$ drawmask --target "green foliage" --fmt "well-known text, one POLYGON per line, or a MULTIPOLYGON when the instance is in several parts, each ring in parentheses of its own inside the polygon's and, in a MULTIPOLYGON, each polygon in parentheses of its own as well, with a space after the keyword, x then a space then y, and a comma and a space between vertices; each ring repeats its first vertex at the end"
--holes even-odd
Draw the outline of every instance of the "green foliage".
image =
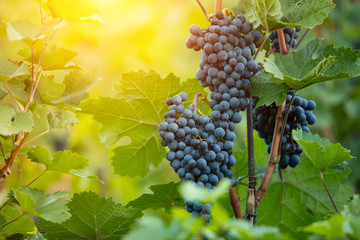
POLYGON ((285 84, 281 83, 277 83, 271 82, 271 76, 265 72, 261 71, 256 76, 251 79, 252 83, 250 88, 250 92, 251 92, 253 96, 257 96, 260 97, 258 103, 257 101, 257 106, 267 105, 267 106, 273 103, 274 102, 278 105, 280 105, 286 98, 287 92, 291 89, 285 84))
POLYGON ((72 175, 93 180, 98 180, 96 176, 90 176, 78 171, 84 169, 88 164, 89 159, 86 158, 76 153, 74 153, 68 150, 58 152, 54 153, 51 158, 49 151, 45 147, 41 146, 38 146, 30 148, 25 148, 24 151, 27 152, 28 156, 32 161, 46 166, 46 170, 55 171, 72 175))
POLYGON ((311 29, 322 23, 334 7, 334 5, 331 0, 319 0, 315 2, 311 0, 296 0, 292 1, 282 0, 241 0, 235 10, 235 12, 244 14, 248 21, 252 22, 254 24, 254 28, 259 28, 260 25, 265 31, 270 32, 286 27, 295 27, 299 26, 311 29))
POLYGON ((150 208, 155 209, 165 208, 166 211, 169 211, 173 207, 184 207, 183 199, 178 191, 179 183, 170 182, 169 184, 155 185, 151 186, 150 188, 154 194, 144 194, 138 198, 130 202, 126 205, 128 206, 142 210, 150 208))
POLYGON ((29 112, 24 112, 16 113, 14 109, 12 107, 4 105, 0 105, 0 112, 2 113, 2 117, 0 119, 0 135, 5 136, 11 136, 12 134, 16 134, 21 131, 29 132, 32 130, 33 124, 32 114, 29 112))
MULTIPOLYGON (((303 158, 298 166, 294 169, 290 169, 282 173, 283 177, 283 181, 279 180, 275 178, 268 188, 267 192, 257 210, 259 224, 264 224, 268 225, 279 226, 281 231, 287 233, 297 239, 304 239, 306 235, 300 228, 305 226, 312 222, 319 220, 335 211, 321 180, 320 172, 308 158, 303 158)), ((328 189, 336 205, 341 206, 346 203, 353 193, 347 186, 339 183, 349 175, 350 171, 346 166, 336 169, 330 169, 323 174, 328 189)))
POLYGON ((15 78, 19 79, 23 79, 27 78, 30 74, 28 65, 24 63, 19 66, 6 59, 0 59, 0 80, 3 81, 4 81, 8 79, 13 79, 15 78))
POLYGON ((56 192, 53 194, 44 194, 44 192, 38 189, 24 187, 20 189, 13 189, 11 193, 12 197, 19 204, 21 208, 23 213, 37 216, 49 221, 57 223, 62 222, 66 220, 70 217, 68 213, 68 209, 66 206, 66 201, 59 198, 65 197, 66 192, 56 192))
POLYGON ((335 144, 330 143, 327 139, 321 138, 317 135, 312 135, 314 134, 303 132, 302 130, 293 131, 293 136, 296 141, 300 146, 306 155, 313 163, 320 172, 324 172, 329 169, 332 168, 341 163, 354 157, 350 156, 350 151, 342 147, 339 143, 335 144))
POLYGON ((335 48, 332 44, 319 53, 320 44, 320 40, 313 40, 301 49, 301 50, 284 55, 277 54, 274 60, 269 59, 264 63, 264 67, 267 74, 263 72, 256 75, 251 79, 255 83, 251 90, 252 94, 260 98, 260 104, 270 104, 275 101, 278 106, 284 99, 283 97, 289 89, 300 90, 315 84, 332 80, 350 78, 360 76, 360 52, 351 50, 350 48, 335 48), (278 93, 274 97, 274 92, 278 93))
POLYGON ((325 220, 313 223, 310 225, 305 227, 304 231, 320 236, 326 237, 328 239, 358 239, 360 236, 360 227, 359 229, 360 220, 359 209, 360 205, 359 196, 355 195, 353 201, 347 205, 345 205, 343 210, 339 213, 330 216, 325 220))
POLYGON ((0 216, 2 216, 5 220, 6 221, 0 226, 4 234, 8 236, 19 233, 20 234, 26 234, 26 233, 34 231, 36 227, 33 221, 30 217, 24 215, 24 213, 21 213, 17 208, 12 206, 6 205, 0 211, 0 216))
POLYGON ((194 83, 188 81, 182 84, 178 78, 171 74, 165 78, 161 78, 157 73, 153 72, 147 73, 141 71, 136 73, 123 74, 119 85, 115 85, 118 98, 102 97, 95 99, 89 99, 79 104, 83 112, 93 115, 94 119, 102 124, 102 126, 99 131, 101 139, 104 143, 111 145, 116 143, 124 137, 130 137, 130 143, 120 145, 113 150, 112 164, 116 174, 132 176, 145 176, 149 171, 150 165, 158 166, 165 153, 165 149, 160 144, 160 137, 156 126, 163 120, 163 115, 166 111, 166 107, 165 100, 180 92, 184 89, 191 90, 188 94, 190 98, 198 92, 203 92, 200 86, 194 87, 194 83))
POLYGON ((71 218, 64 222, 60 223, 55 223, 44 220, 40 220, 39 227, 41 231, 45 232, 44 237, 49 240, 54 239, 119 239, 127 233, 135 221, 143 215, 140 209, 128 208, 123 207, 119 204, 115 204, 111 198, 107 199, 92 192, 84 192, 80 194, 74 194, 73 198, 67 205, 70 210, 71 218))
MULTIPOLYGON (((44 71, 54 70, 75 69, 81 69, 70 62, 78 53, 70 50, 54 46, 47 48, 43 55, 44 44, 38 43, 40 44, 35 44, 34 49, 34 63, 38 63, 41 57, 41 66, 44 71)), ((32 61, 32 57, 31 52, 29 48, 26 48, 20 51, 19 51, 18 55, 22 57, 22 60, 30 64, 32 61)))
POLYGON ((50 130, 51 129, 59 129, 63 128, 68 129, 72 127, 75 123, 79 123, 79 120, 76 118, 75 113, 72 112, 67 110, 49 107, 49 111, 47 117, 48 122, 50 130))
POLYGON ((62 94, 62 101, 71 106, 78 106, 82 100, 86 99, 89 95, 87 91, 98 82, 102 79, 98 77, 93 74, 87 72, 75 71, 71 71, 70 73, 66 75, 64 79, 63 84, 65 84, 65 89, 63 93, 62 94))

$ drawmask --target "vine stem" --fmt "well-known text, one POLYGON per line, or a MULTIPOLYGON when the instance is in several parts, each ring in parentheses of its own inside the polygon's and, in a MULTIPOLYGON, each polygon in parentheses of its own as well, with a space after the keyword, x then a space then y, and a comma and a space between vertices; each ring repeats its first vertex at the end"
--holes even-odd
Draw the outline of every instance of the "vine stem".
POLYGON ((258 49, 257 50, 257 51, 254 56, 254 61, 255 61, 257 57, 264 45, 268 37, 268 34, 266 34, 263 39, 258 49))
POLYGON ((29 135, 30 134, 29 132, 24 135, 24 136, 17 147, 11 152, 11 155, 6 164, 0 171, 0 178, 5 178, 11 173, 10 168, 17 154, 20 150, 24 144, 26 139, 29 135))
POLYGON ((45 131, 36 136, 29 140, 30 141, 25 142, 23 146, 24 146, 30 143, 44 135, 50 132, 50 130, 49 129, 45 131))
POLYGON ((200 1, 201 0, 196 0, 203 12, 208 21, 210 21, 209 15, 207 11, 200 1))
POLYGON ((222 11, 221 10, 222 4, 222 0, 216 0, 215 3, 215 13, 218 12, 222 11))
POLYGON ((282 146, 282 140, 284 133, 287 120, 290 110, 292 104, 295 97, 297 93, 297 91, 294 91, 294 92, 286 110, 286 111, 283 122, 281 129, 280 138, 279 142, 280 141, 278 148, 277 159, 280 159, 282 146))
POLYGON ((273 143, 271 148, 269 160, 267 168, 262 182, 256 194, 256 199, 257 205, 258 205, 266 192, 270 182, 273 173, 276 166, 276 161, 278 153, 277 153, 280 142, 281 128, 282 127, 284 118, 283 119, 283 114, 285 107, 286 102, 283 103, 283 104, 278 107, 278 109, 276 117, 275 125, 272 142, 273 143))
POLYGON ((306 30, 295 47, 294 48, 293 50, 296 51, 304 39, 306 35, 307 35, 310 30, 311 29, 306 29, 306 30))
POLYGON ((277 30, 278 38, 279 39, 280 53, 284 55, 287 54, 286 44, 285 40, 284 33, 283 29, 279 29, 281 30, 277 30))
POLYGON ((193 100, 192 105, 194 108, 194 112, 200 111, 198 109, 198 101, 201 96, 201 99, 206 102, 209 107, 210 105, 210 104, 206 97, 203 93, 198 93, 194 96, 193 100))
POLYGON ((250 219, 251 224, 255 225, 256 223, 256 215, 254 215, 256 211, 255 197, 256 189, 255 165, 254 154, 254 149, 253 128, 253 117, 252 102, 252 98, 250 95, 250 103, 246 109, 247 121, 247 134, 248 156, 248 169, 249 187, 247 199, 246 209, 246 213, 248 214, 252 214, 252 218, 251 216, 250 219))
POLYGON ((28 187, 40 177, 47 171, 47 168, 42 172, 34 179, 29 183, 25 186, 28 187))
POLYGON ((337 213, 338 211, 338 210, 329 191, 328 190, 328 189, 324 180, 323 175, 324 174, 320 173, 320 176, 326 191, 333 205, 335 210, 336 210, 337 213))
POLYGON ((6 154, 3 147, 1 141, 0 143, 0 149, 3 155, 4 159, 7 159, 6 154))
POLYGON ((229 192, 230 198, 230 202, 234 212, 235 218, 239 219, 243 219, 243 218, 240 205, 240 200, 241 200, 237 195, 234 187, 232 187, 229 192))
POLYGON ((6 80, 5 79, 4 84, 9 94, 14 102, 18 108, 20 112, 22 111, 20 107, 20 106, 15 98, 15 97, 11 91, 7 84, 7 81, 11 79, 12 78, 10 78, 6 80))
POLYGON ((293 50, 292 45, 293 43, 296 30, 294 27, 293 30, 290 43, 289 47, 289 51, 293 50))

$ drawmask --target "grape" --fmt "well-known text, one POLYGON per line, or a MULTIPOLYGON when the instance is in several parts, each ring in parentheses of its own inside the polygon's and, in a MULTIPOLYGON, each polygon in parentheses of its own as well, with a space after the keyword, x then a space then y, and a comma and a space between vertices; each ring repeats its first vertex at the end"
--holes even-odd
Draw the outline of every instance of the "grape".
POLYGON ((225 136, 225 132, 224 129, 219 127, 220 128, 216 128, 214 132, 216 137, 221 138, 225 136))
MULTIPOLYGON (((292 130, 301 128, 304 132, 310 132, 308 125, 312 125, 316 122, 316 118, 312 112, 316 106, 315 102, 311 100, 309 101, 298 96, 295 96, 291 106, 289 106, 294 90, 287 93, 286 102, 285 112, 290 107, 288 118, 285 127, 284 135, 282 139, 282 150, 279 165, 283 169, 290 165, 290 167, 295 167, 300 161, 300 155, 302 152, 301 148, 292 137, 292 130)), ((273 102, 269 107, 261 106, 253 109, 254 117, 254 127, 258 132, 259 136, 265 139, 265 143, 268 144, 267 148, 267 152, 270 153, 272 142, 273 131, 275 124, 275 117, 277 113, 277 107, 273 102)), ((256 105, 256 99, 253 104, 256 105)))
MULTIPOLYGON (((295 29, 295 33, 292 28, 284 28, 284 35, 287 51, 289 51, 289 49, 295 47, 297 43, 296 39, 299 37, 299 32, 301 31, 301 27, 296 27, 295 29), (292 40, 292 33, 293 35, 293 33, 294 32, 294 36, 292 40), (292 45, 290 47, 291 42, 292 41, 292 45)), ((269 33, 269 38, 272 42, 271 43, 271 48, 276 52, 280 52, 279 40, 278 38, 277 31, 276 31, 269 33)))

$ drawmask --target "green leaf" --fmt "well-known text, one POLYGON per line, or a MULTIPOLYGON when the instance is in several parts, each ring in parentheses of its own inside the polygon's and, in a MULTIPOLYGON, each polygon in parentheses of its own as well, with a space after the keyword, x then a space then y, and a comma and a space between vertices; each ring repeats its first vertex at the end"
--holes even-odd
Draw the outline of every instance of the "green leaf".
POLYGON ((350 151, 344 148, 338 143, 334 144, 330 143, 327 139, 320 138, 318 135, 314 135, 310 133, 304 132, 302 130, 293 131, 293 137, 300 146, 303 151, 316 167, 322 173, 329 169, 334 167, 339 164, 347 160, 354 158, 354 157, 350 155, 350 151))
POLYGON ((30 76, 29 67, 27 63, 21 63, 19 67, 19 65, 14 63, 9 60, 5 59, 0 59, 0 81, 4 81, 8 79, 14 79, 14 78, 22 80, 30 76))
POLYGON ((311 0, 294 0, 290 1, 286 0, 241 0, 236 8, 234 9, 236 13, 242 13, 246 17, 247 21, 252 22, 255 28, 261 27, 268 32, 270 32, 287 27, 295 27, 299 26, 311 29, 322 23, 335 6, 334 5, 331 0, 319 0, 315 2, 311 0))
POLYGON ((331 216, 327 219, 328 220, 313 223, 310 225, 305 227, 303 231, 307 232, 327 237, 328 238, 336 239, 342 237, 347 234, 351 234, 352 230, 347 221, 348 220, 346 217, 339 214, 335 214, 331 216))
POLYGON ((30 240, 46 240, 40 232, 35 233, 37 234, 32 234, 29 239, 30 240))
POLYGON ((68 129, 74 126, 75 123, 79 123, 79 121, 76 117, 75 113, 72 112, 67 110, 50 107, 49 108, 49 114, 48 112, 47 118, 50 129, 58 129, 63 128, 68 129))
POLYGON ((140 209, 126 208, 114 203, 111 198, 107 199, 92 192, 83 192, 82 194, 74 194, 72 200, 66 205, 70 208, 71 218, 62 223, 55 223, 43 220, 40 220, 39 225, 40 231, 45 232, 44 237, 49 240, 54 239, 120 239, 128 232, 135 221, 143 215, 140 209))
POLYGON ((261 26, 268 32, 272 31, 274 29, 278 29, 283 27, 280 23, 280 20, 283 15, 281 10, 281 6, 279 0, 243 0, 239 2, 239 5, 234 10, 241 13, 245 16, 247 21, 253 23, 255 29, 261 26))
POLYGON ((186 199, 203 202, 215 202, 216 200, 217 199, 223 195, 228 192, 231 186, 231 182, 232 181, 227 178, 223 178, 219 183, 216 188, 212 189, 208 189, 203 187, 199 187, 199 186, 192 182, 184 182, 186 183, 180 185, 179 189, 181 193, 184 197, 184 199, 186 199))
MULTIPOLYGON (((75 69, 81 69, 70 62, 78 53, 72 51, 67 49, 61 48, 55 46, 50 47, 46 47, 42 60, 40 64, 44 71, 54 70, 75 69)), ((34 63, 38 63, 43 51, 44 47, 44 43, 39 43, 34 45, 34 63)), ((30 49, 26 48, 17 53, 22 57, 24 62, 25 61, 31 64, 32 58, 30 49)))
POLYGON ((10 42, 18 40, 33 41, 45 38, 46 37, 46 33, 51 30, 54 30, 67 25, 66 22, 62 21, 60 22, 56 21, 45 23, 44 25, 40 25, 34 24, 30 22, 20 21, 17 22, 8 23, 7 22, 6 27, 7 36, 10 42))
POLYGON ((311 0, 294 0, 290 1, 286 0, 279 0, 281 4, 281 8, 283 12, 283 16, 280 21, 287 27, 294 27, 299 26, 311 29, 318 25, 322 24, 323 20, 327 18, 329 14, 335 7, 332 0, 319 0, 315 1, 311 0))
POLYGON ((250 91, 253 96, 255 96, 259 97, 259 101, 257 102, 257 106, 268 105, 266 106, 273 104, 271 103, 275 102, 277 106, 283 103, 286 98, 287 93, 290 89, 286 84, 282 83, 278 83, 272 82, 270 81, 271 77, 270 75, 265 73, 266 72, 261 71, 253 77, 251 79, 251 86, 249 91, 250 91))
POLYGON ((171 182, 167 184, 157 185, 150 186, 150 188, 153 194, 144 194, 138 198, 134 200, 129 202, 127 206, 129 206, 143 210, 150 208, 154 209, 165 208, 166 211, 168 211, 174 206, 183 207, 184 204, 181 196, 177 189, 180 184, 178 183, 171 182))
MULTIPOLYGON (((316 221, 321 220, 327 215, 335 212, 333 205, 324 187, 318 170, 308 158, 302 158, 301 162, 296 168, 283 171, 283 182, 274 177, 272 182, 269 187, 257 210, 258 218, 258 223, 264 225, 271 225, 280 227, 281 232, 287 233, 291 236, 297 239, 306 239, 306 233, 300 231, 300 228, 308 225, 316 221)), ((347 177, 351 171, 344 165, 342 169, 330 169, 323 174, 328 189, 337 207, 339 208, 348 201, 352 194, 351 190, 340 182, 347 177)))
MULTIPOLYGON (((286 55, 279 54, 275 56, 275 60, 268 59, 264 64, 265 70, 272 77, 262 77, 261 80, 269 80, 273 82, 285 84, 292 89, 299 90, 314 84, 332 80, 355 77, 360 75, 360 51, 353 51, 349 48, 336 48, 332 45, 326 47, 319 55, 320 42, 318 39, 310 42, 303 48, 296 52, 292 52, 286 55)), ((261 98, 263 96, 257 96, 261 98)))
POLYGON ((66 220, 70 217, 68 213, 68 209, 66 206, 66 201, 61 199, 67 193, 63 192, 56 192, 52 194, 46 194, 42 191, 37 189, 23 187, 21 190, 15 189, 12 190, 14 197, 21 207, 24 213, 28 214, 35 215, 49 221, 58 223, 66 220))
POLYGON ((152 71, 148 73, 141 71, 123 74, 119 85, 115 86, 118 98, 101 97, 97 99, 88 99, 82 102, 80 106, 83 112, 93 115, 94 119, 103 125, 99 131, 102 142, 111 145, 116 143, 125 137, 130 138, 130 143, 120 145, 113 150, 114 154, 112 158, 115 173, 120 175, 137 176, 144 176, 148 173, 150 165, 157 166, 165 155, 165 149, 160 143, 161 138, 157 129, 158 124, 163 121, 163 115, 166 111, 168 106, 165 103, 166 99, 186 89, 190 100, 195 93, 204 91, 197 81, 198 87, 195 87, 194 80, 189 80, 182 85, 180 84, 180 80, 171 74, 165 78, 161 78, 158 74, 152 71))
POLYGON ((84 178, 87 178, 91 180, 98 180, 96 176, 90 176, 75 170, 80 170, 88 166, 89 159, 75 153, 70 152, 72 151, 67 150, 54 153, 51 159, 50 154, 46 148, 42 146, 37 146, 30 148, 25 148, 24 151, 27 151, 28 156, 31 161, 39 163, 45 165, 47 170, 60 172, 84 178))
POLYGON ((12 107, 5 105, 0 105, 1 118, 0 119, 0 135, 5 136, 11 136, 11 135, 19 133, 20 131, 29 132, 32 130, 33 124, 32 113, 30 112, 24 112, 16 113, 14 109, 12 107))
POLYGON ((53 101, 61 99, 65 88, 65 84, 57 83, 54 79, 54 75, 49 75, 51 76, 42 76, 40 80, 36 91, 36 95, 38 95, 40 100, 44 103, 49 104, 53 104, 53 101))
POLYGON ((70 73, 66 75, 64 79, 65 89, 62 95, 62 100, 60 101, 53 101, 56 103, 60 102, 64 102, 69 105, 72 106, 78 106, 82 100, 86 99, 89 96, 87 92, 88 90, 101 80, 102 79, 90 73, 86 73, 79 71, 71 71, 70 73))
POLYGON ((7 205, 0 210, 0 216, 2 216, 5 218, 6 222, 0 226, 4 233, 8 236, 15 234, 25 234, 31 232, 32 232, 36 229, 35 225, 33 221, 30 217, 26 216, 23 215, 19 210, 14 207, 7 205))

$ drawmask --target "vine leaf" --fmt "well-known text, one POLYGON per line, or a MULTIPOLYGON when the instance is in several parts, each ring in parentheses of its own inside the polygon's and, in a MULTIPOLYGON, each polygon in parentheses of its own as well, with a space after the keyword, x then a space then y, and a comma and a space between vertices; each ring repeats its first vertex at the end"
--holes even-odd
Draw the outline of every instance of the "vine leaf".
POLYGON ((84 192, 80 194, 74 194, 73 198, 67 205, 70 210, 71 218, 64 222, 60 223, 55 223, 41 219, 38 225, 40 229, 40 231, 45 232, 44 237, 49 240, 54 239, 121 239, 130 229, 136 220, 142 216, 142 212, 138 209, 122 207, 120 204, 115 204, 110 197, 107 199, 92 192, 84 192))
POLYGON ((319 0, 315 1, 309 0, 296 0, 292 1, 284 0, 278 0, 281 4, 281 8, 283 12, 283 16, 281 19, 282 24, 288 27, 294 27, 299 26, 311 29, 318 25, 322 24, 323 20, 327 18, 329 14, 335 7, 332 0, 319 0))
POLYGON ((58 129, 63 128, 68 129, 72 127, 75 123, 79 123, 79 121, 76 117, 75 113, 72 112, 67 110, 50 107, 49 106, 49 111, 47 117, 48 122, 50 130, 51 129, 58 129))
POLYGON ((29 232, 33 232, 36 228, 34 223, 32 219, 30 217, 22 215, 22 213, 16 208, 12 206, 6 205, 0 211, 0 216, 2 216, 5 220, 5 222, 0 226, 4 234, 8 236, 15 234, 25 234, 29 232))
POLYGON ((331 216, 327 219, 328 220, 313 223, 310 225, 305 227, 303 231, 319 235, 326 237, 330 239, 335 239, 343 237, 345 238, 345 235, 349 234, 349 235, 353 233, 352 229, 344 226, 349 225, 348 220, 348 218, 339 214, 335 214, 331 216))
POLYGON ((88 164, 89 159, 77 154, 72 152, 68 150, 61 152, 57 152, 53 154, 51 159, 50 154, 46 148, 42 146, 36 146, 29 148, 24 148, 24 150, 27 154, 31 161, 45 165, 46 170, 55 171, 72 175, 93 180, 98 180, 97 176, 90 176, 78 171, 86 167, 88 164))
POLYGON ((48 75, 50 76, 42 76, 40 80, 37 88, 36 95, 41 101, 42 102, 46 104, 53 104, 53 100, 56 100, 61 99, 65 88, 65 85, 61 83, 56 82, 53 75, 48 75))
POLYGON ((11 135, 19 133, 20 131, 29 132, 31 131, 33 126, 33 122, 32 113, 30 112, 24 112, 16 113, 15 111, 12 107, 5 105, 1 105, 0 107, 0 111, 2 115, 0 119, 0 135, 5 136, 11 136, 11 135))
POLYGON ((30 74, 28 64, 24 63, 21 63, 20 66, 6 59, 0 59, 0 80, 3 81, 4 81, 10 78, 10 79, 14 79, 14 78, 22 80, 26 78, 31 75, 30 74))
POLYGON ((280 105, 286 98, 287 93, 290 89, 286 84, 282 83, 275 83, 270 81, 271 77, 270 75, 262 71, 258 72, 255 76, 251 78, 251 86, 249 91, 250 91, 253 96, 257 96, 259 97, 259 101, 257 102, 257 106, 267 105, 267 106, 272 104, 275 101, 276 105, 280 105))
POLYGON ((195 93, 204 91, 199 84, 197 80, 191 79, 182 84, 180 83, 180 79, 171 74, 165 78, 161 78, 160 75, 152 71, 148 73, 142 71, 123 74, 119 85, 115 85, 116 94, 117 98, 101 97, 97 99, 88 99, 79 104, 83 112, 93 115, 94 119, 103 125, 99 131, 102 142, 109 145, 118 144, 113 151, 112 162, 115 174, 133 176, 145 176, 149 171, 150 165, 157 166, 163 158, 165 154, 165 149, 160 143, 161 139, 156 126, 163 121, 163 115, 166 111, 168 106, 165 104, 165 100, 184 90, 191 90, 187 93, 190 99, 195 93), (197 87, 193 86, 197 83, 197 87))
POLYGON ((40 217, 49 221, 58 223, 67 220, 70 216, 68 213, 68 209, 66 205, 66 201, 61 199, 67 193, 63 192, 56 192, 52 194, 46 194, 42 191, 37 189, 22 187, 24 188, 18 189, 13 189, 10 193, 15 200, 20 206, 22 210, 25 214, 29 214, 34 215, 40 217))
POLYGON ((350 151, 344 148, 338 143, 334 144, 330 143, 327 139, 320 138, 318 135, 314 135, 310 133, 303 132, 302 130, 293 131, 293 137, 300 146, 309 159, 311 160, 318 170, 322 173, 329 169, 334 167, 339 164, 347 160, 354 158, 354 157, 350 155, 350 151))
POLYGON ((315 2, 311 0, 296 0, 292 1, 284 0, 241 0, 236 8, 234 9, 236 13, 242 13, 248 21, 252 22, 255 28, 259 28, 260 26, 268 32, 270 32, 287 27, 295 27, 299 26, 311 29, 322 23, 332 10, 335 7, 331 0, 319 0, 315 2))
POLYGON ((180 184, 178 183, 171 182, 167 184, 157 185, 150 186, 150 188, 153 193, 151 194, 143 194, 138 198, 129 202, 127 206, 129 206, 143 210, 150 208, 154 209, 165 208, 166 211, 168 211, 174 206, 183 207, 184 203, 180 194, 177 190, 180 184))
POLYGON ((264 63, 265 71, 271 75, 270 81, 285 84, 292 89, 299 90, 317 83, 320 83, 325 81, 355 77, 360 75, 360 51, 354 51, 349 48, 342 47, 340 48, 336 48, 332 45, 328 45, 319 55, 320 41, 317 39, 310 42, 297 52, 292 52, 286 55, 276 55, 274 60, 269 60, 264 63))
POLYGON ((46 23, 43 25, 38 25, 30 22, 22 21, 18 21, 16 22, 7 23, 6 26, 6 33, 9 41, 26 40, 24 41, 30 42, 45 38, 47 32, 57 29, 61 27, 67 26, 67 23, 64 21, 59 22, 57 21, 53 21, 46 23))
POLYGON ((284 13, 281 10, 281 5, 279 0, 242 0, 234 10, 243 14, 249 22, 253 23, 255 29, 261 26, 268 32, 272 31, 273 29, 277 29, 282 28, 281 22, 280 20, 284 13))
MULTIPOLYGON (((319 171, 313 164, 309 158, 303 157, 300 163, 296 168, 283 171, 284 178, 282 182, 277 179, 272 181, 267 192, 257 210, 259 224, 279 226, 281 231, 287 233, 291 236, 297 239, 306 239, 306 233, 300 231, 300 228, 308 225, 313 222, 321 220, 329 214, 334 213, 334 208, 324 188, 319 171)), ((347 202, 352 195, 352 191, 345 185, 340 182, 350 174, 350 169, 343 165, 335 169, 330 169, 323 174, 328 189, 336 205, 340 207, 347 202)))
POLYGON ((92 87, 98 82, 102 79, 98 77, 93 74, 85 72, 77 71, 71 71, 70 73, 66 75, 64 79, 65 89, 63 93, 62 94, 62 99, 59 101, 52 101, 55 103, 64 102, 68 105, 73 106, 78 106, 82 100, 86 99, 89 96, 87 91, 92 87))
MULTIPOLYGON (((82 68, 74 65, 71 61, 78 53, 64 48, 58 48, 56 45, 51 47, 47 47, 45 51, 41 62, 41 66, 44 71, 55 70, 75 69, 78 70, 82 68)), ((34 63, 38 63, 43 51, 44 43, 41 42, 34 44, 34 63)), ((31 50, 30 48, 26 48, 19 51, 18 55, 22 57, 22 60, 27 62, 27 63, 31 64, 32 59, 31 50)))

